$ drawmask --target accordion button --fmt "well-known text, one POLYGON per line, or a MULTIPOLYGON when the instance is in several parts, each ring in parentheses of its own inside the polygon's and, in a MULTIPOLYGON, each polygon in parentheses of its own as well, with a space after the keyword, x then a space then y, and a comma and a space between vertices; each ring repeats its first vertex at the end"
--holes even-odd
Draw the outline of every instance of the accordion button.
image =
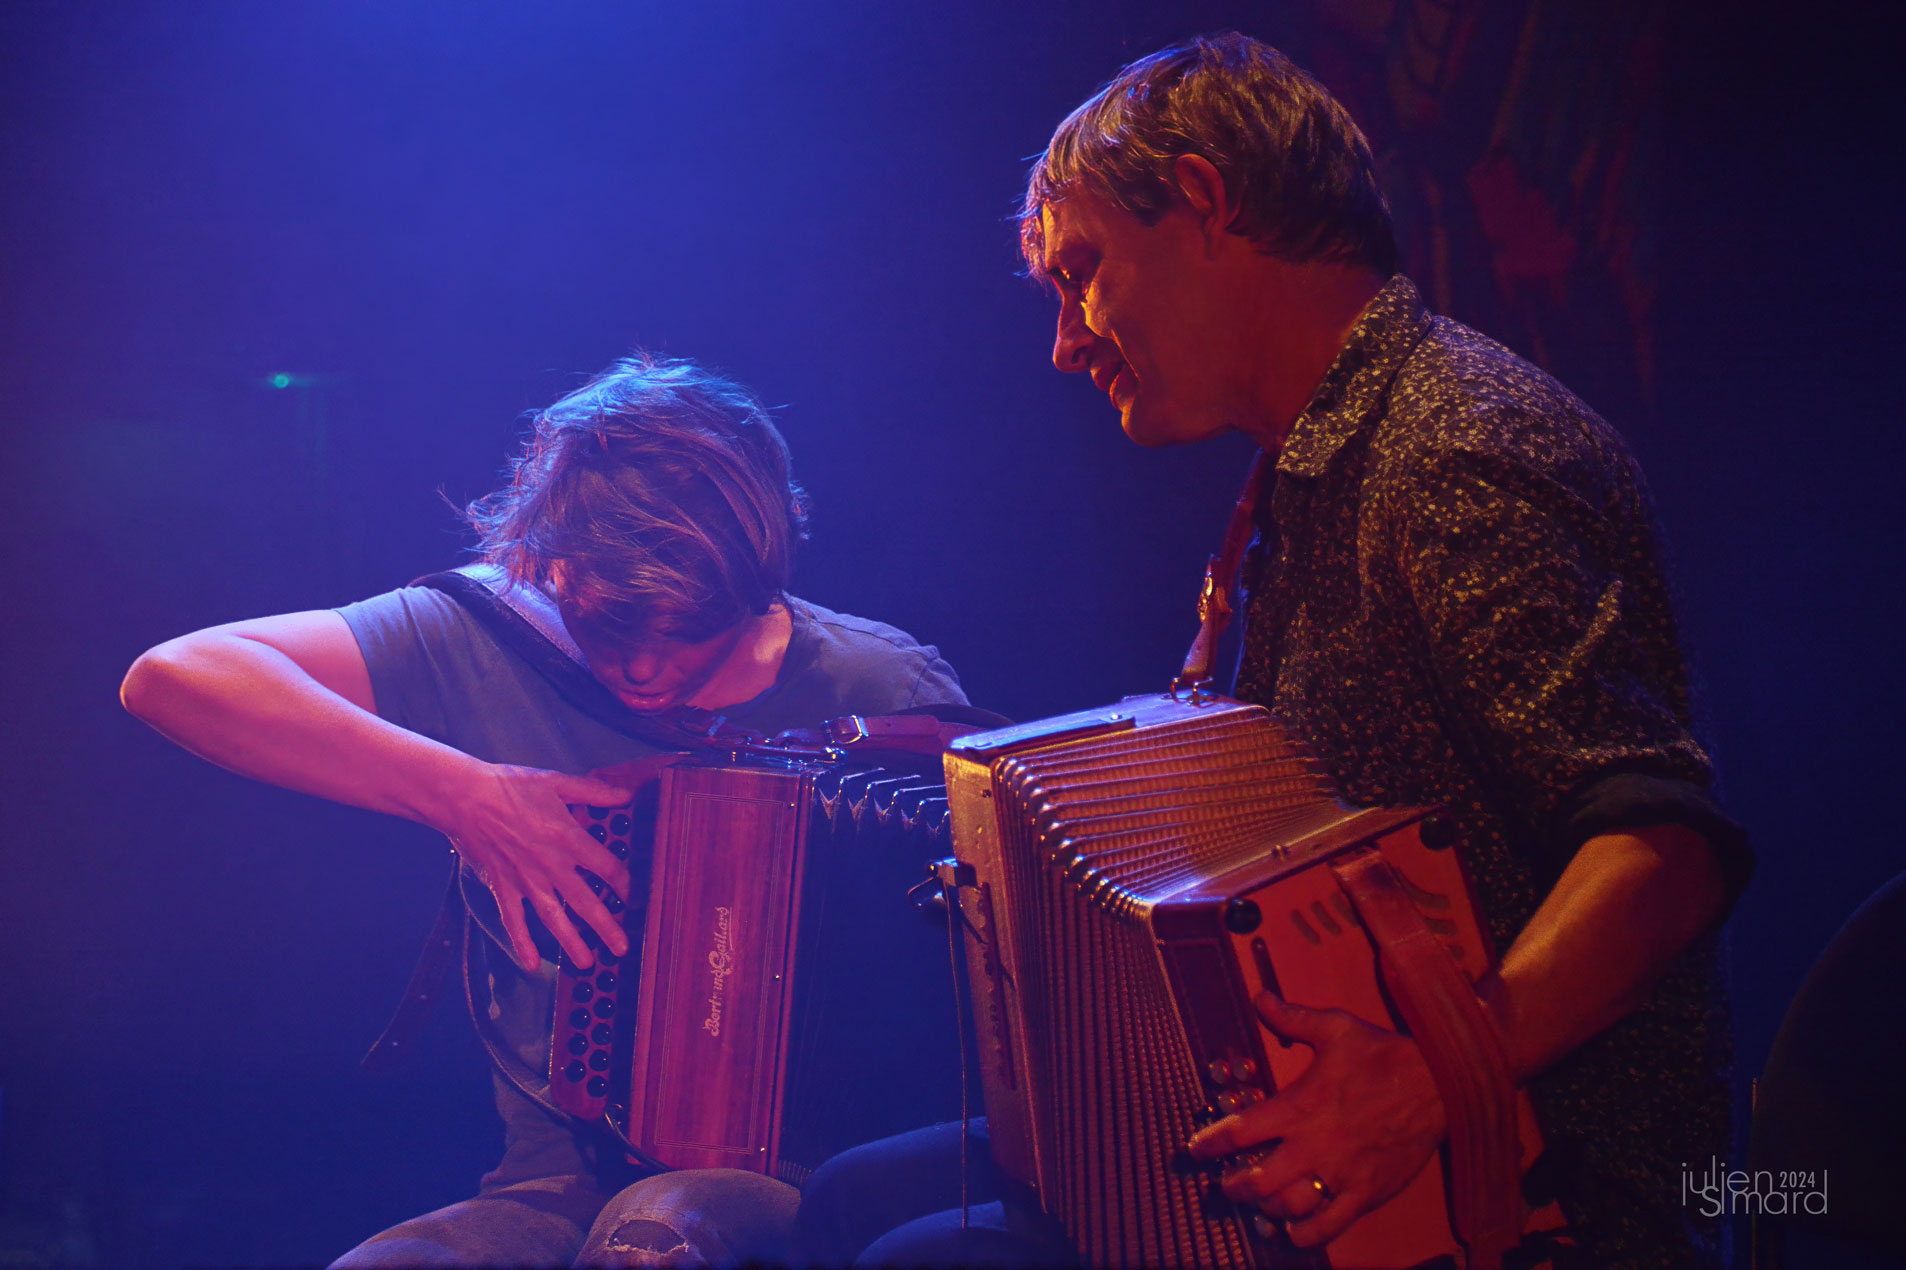
POLYGON ((588 826, 588 833, 600 843, 606 844, 609 835, 607 829, 602 825, 598 823, 588 826))
POLYGON ((1220 1087, 1231 1083, 1233 1075, 1231 1066, 1223 1060, 1214 1060, 1208 1065, 1207 1072, 1209 1082, 1220 1087))
POLYGON ((579 1007, 571 1012, 569 1019, 571 1026, 579 1031, 589 1026, 592 1016, 587 1008, 579 1007))
POLYGON ((1255 1079, 1257 1071, 1254 1061, 1248 1057, 1236 1059, 1232 1069, 1236 1079, 1240 1082, 1249 1082, 1255 1079))
POLYGON ((590 1039, 597 1045, 610 1045, 613 1034, 609 1025, 605 1023, 599 1023, 590 1031, 590 1039))
POLYGON ((613 1015, 615 1007, 615 1001, 611 998, 605 996, 596 998, 593 1008, 596 1015, 601 1018, 606 1019, 613 1015))
POLYGON ((604 1097, 608 1090, 608 1083, 605 1077, 599 1075, 590 1077, 585 1087, 588 1094, 592 1097, 604 1097))
POLYGON ((1260 1213, 1253 1216, 1252 1227, 1259 1239, 1272 1240, 1277 1234, 1276 1224, 1264 1214, 1260 1213))
POLYGON ((566 1046, 572 1055, 580 1056, 586 1053, 590 1049, 589 1039, 580 1033, 572 1033, 566 1046))
POLYGON ((1258 929, 1262 922, 1262 913, 1260 908, 1254 901, 1244 898, 1237 898, 1229 902, 1224 910, 1223 921, 1227 929, 1236 934, 1247 935, 1258 929))
POLYGON ((598 990, 605 993, 614 991, 617 984, 615 972, 604 969, 596 975, 595 983, 598 990))
POLYGON ((610 1057, 608 1051, 599 1049, 591 1054, 587 1061, 590 1069, 597 1072, 605 1071, 609 1067, 610 1057))
POLYGON ((630 831, 632 823, 628 814, 617 813, 609 822, 610 831, 618 836, 626 836, 630 831))
POLYGON ((585 980, 575 983, 573 990, 573 997, 575 1001, 582 1003, 590 1001, 595 994, 595 988, 593 984, 585 980))
POLYGON ((1237 1112, 1245 1103, 1245 1099, 1237 1090, 1227 1089, 1220 1093, 1216 1099, 1217 1106, 1227 1114, 1237 1112))
POLYGON ((605 908, 613 915, 620 915, 626 907, 623 901, 611 891, 607 891, 598 882, 595 888, 603 900, 605 908))
POLYGON ((1445 850, 1455 845, 1461 833, 1453 819, 1443 814, 1433 814, 1420 821, 1418 828, 1419 839, 1426 848, 1435 851, 1445 850))
POLYGON ((563 1069, 564 1078, 572 1082, 580 1082, 586 1074, 586 1069, 581 1061, 572 1060, 563 1069))

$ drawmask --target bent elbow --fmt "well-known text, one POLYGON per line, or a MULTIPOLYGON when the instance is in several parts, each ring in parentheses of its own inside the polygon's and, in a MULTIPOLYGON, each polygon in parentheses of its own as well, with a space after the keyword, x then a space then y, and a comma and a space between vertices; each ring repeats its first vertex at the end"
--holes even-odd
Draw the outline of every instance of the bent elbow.
POLYGON ((122 706, 136 717, 151 724, 162 710, 169 689, 179 681, 180 668, 175 659, 173 646, 178 641, 169 641, 146 651, 134 661, 121 682, 119 696, 122 706))

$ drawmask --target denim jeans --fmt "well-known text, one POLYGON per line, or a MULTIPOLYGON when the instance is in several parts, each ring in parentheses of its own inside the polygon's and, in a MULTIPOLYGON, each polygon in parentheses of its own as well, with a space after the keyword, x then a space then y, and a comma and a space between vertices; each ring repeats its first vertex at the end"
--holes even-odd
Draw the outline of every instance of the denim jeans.
POLYGON ((961 1125, 950 1122, 864 1145, 840 1154, 820 1167, 805 1186, 788 1249, 789 1261, 795 1266, 856 1267, 1036 1267, 1077 1265, 1077 1257, 1060 1228, 1000 1176, 992 1163, 985 1119, 976 1119, 965 1141, 966 1186, 961 1186, 961 1125))
POLYGON ((486 1270, 648 1270, 659 1267, 720 1266, 783 1262, 800 1193, 786 1183, 752 1172, 720 1169, 675 1171, 649 1176, 609 1198, 574 1176, 533 1179, 491 1188, 474 1197, 410 1220, 374 1236, 333 1263, 331 1270, 410 1270, 414 1268, 482 1267, 486 1270))

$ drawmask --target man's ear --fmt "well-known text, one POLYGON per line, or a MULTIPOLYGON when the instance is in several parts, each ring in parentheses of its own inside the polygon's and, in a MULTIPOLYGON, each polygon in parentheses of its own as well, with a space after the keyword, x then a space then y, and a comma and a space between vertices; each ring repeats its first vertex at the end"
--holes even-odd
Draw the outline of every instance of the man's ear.
POLYGON ((1180 196, 1199 221, 1208 245, 1215 246, 1221 234, 1228 233, 1237 213, 1237 208, 1222 176, 1210 161, 1200 155, 1189 154, 1176 157, 1173 166, 1173 178, 1180 196))

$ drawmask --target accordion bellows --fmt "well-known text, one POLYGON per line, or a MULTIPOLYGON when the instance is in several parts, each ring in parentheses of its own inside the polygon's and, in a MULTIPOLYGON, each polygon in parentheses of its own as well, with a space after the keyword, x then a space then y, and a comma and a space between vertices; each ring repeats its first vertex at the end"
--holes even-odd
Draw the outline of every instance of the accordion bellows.
MULTIPOLYGON (((1443 834, 1417 832, 1429 809, 1361 809, 1344 804, 1306 749, 1264 709, 1222 699, 1149 698, 957 739, 945 758, 955 854, 970 870, 959 893, 993 1154, 1005 1174, 1034 1189, 1042 1207, 1065 1227, 1088 1265, 1408 1267, 1462 1255, 1448 1220, 1441 1169, 1433 1161, 1401 1195, 1363 1218, 1320 1255, 1294 1249, 1274 1223, 1226 1203, 1209 1173, 1173 1167, 1188 1136, 1213 1117, 1267 1098, 1309 1064, 1309 1049, 1284 1046, 1257 1021, 1249 1001, 1262 988, 1301 1004, 1340 1008, 1387 1027, 1399 1027, 1379 978, 1375 950, 1329 864, 1373 845, 1400 874, 1410 900, 1471 981, 1492 961, 1456 856, 1443 834)), ((1518 1110, 1525 1168, 1541 1147, 1526 1097, 1518 1110)))

